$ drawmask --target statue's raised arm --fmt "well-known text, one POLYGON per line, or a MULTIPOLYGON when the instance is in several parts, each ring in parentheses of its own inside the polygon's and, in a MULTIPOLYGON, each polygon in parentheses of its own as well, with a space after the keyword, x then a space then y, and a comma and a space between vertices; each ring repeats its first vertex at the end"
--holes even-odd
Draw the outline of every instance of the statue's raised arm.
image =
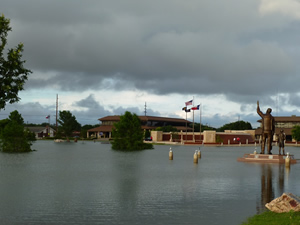
POLYGON ((259 105, 259 101, 257 101, 257 112, 262 118, 263 116, 263 114, 260 109, 259 105))

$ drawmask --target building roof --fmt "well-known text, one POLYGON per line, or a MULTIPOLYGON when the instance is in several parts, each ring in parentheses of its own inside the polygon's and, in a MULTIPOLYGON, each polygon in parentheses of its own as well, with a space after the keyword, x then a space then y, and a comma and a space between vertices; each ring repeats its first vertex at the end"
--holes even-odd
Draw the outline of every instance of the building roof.
POLYGON ((119 121, 120 120, 120 116, 114 115, 116 116, 109 116, 103 117, 97 120, 104 121, 119 121))
POLYGON ((115 126, 109 125, 101 125, 101 126, 94 128, 88 130, 88 132, 109 132, 113 130, 111 129, 115 126))
MULTIPOLYGON (((191 123, 190 121, 180 118, 171 118, 165 117, 147 116, 138 116, 138 118, 142 121, 159 121, 172 122, 191 123)), ((120 116, 119 115, 115 115, 113 116, 109 116, 103 117, 97 120, 104 121, 118 121, 120 120, 120 116)))
MULTIPOLYGON (((88 132, 111 132, 113 127, 115 126, 112 125, 101 125, 101 126, 94 128, 88 130, 88 132)), ((175 128, 179 131, 184 130, 185 132, 186 128, 186 127, 180 126, 175 126, 175 128)), ((141 126, 142 129, 148 129, 153 130, 151 129, 156 129, 157 127, 141 126)), ((187 127, 187 128, 187 130, 190 131, 193 129, 189 127, 187 127)))
POLYGON ((38 127, 25 127, 28 128, 31 132, 38 133, 39 133, 47 129, 47 128, 53 130, 54 132, 54 129, 50 127, 36 126, 38 127))

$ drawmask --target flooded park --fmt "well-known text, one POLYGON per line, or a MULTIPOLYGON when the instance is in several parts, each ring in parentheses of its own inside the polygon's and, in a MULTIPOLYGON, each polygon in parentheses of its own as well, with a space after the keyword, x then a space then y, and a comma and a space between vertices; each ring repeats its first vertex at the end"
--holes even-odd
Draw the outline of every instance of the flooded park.
MULTIPOLYGON (((14 154, 0 153, 0 217, 3 224, 122 224, 126 225, 139 224, 149 225, 158 224, 240 224, 249 217, 265 211, 265 204, 287 192, 299 195, 299 185, 300 163, 294 164, 287 169, 284 164, 252 163, 237 162, 237 158, 242 156, 246 153, 253 153, 255 146, 200 146, 201 158, 196 165, 193 161, 194 150, 199 150, 199 146, 167 145, 154 145, 154 149, 134 152, 123 152, 111 150, 111 145, 85 141, 56 143, 52 141, 36 141, 32 147, 38 151, 25 154, 14 154), (171 146, 173 153, 173 160, 169 160, 169 150, 171 146)), ((300 147, 287 146, 286 151, 293 155, 296 159, 300 159, 300 147)), ((277 149, 275 145, 272 152, 277 155, 277 149)))

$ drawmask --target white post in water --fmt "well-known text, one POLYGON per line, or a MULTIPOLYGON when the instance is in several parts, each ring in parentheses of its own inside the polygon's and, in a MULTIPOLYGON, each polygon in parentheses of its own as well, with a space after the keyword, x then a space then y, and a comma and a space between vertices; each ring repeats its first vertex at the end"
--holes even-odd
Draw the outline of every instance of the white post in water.
POLYGON ((290 166, 290 157, 288 151, 285 159, 285 167, 289 168, 290 166))
POLYGON ((172 148, 170 146, 169 156, 169 160, 173 160, 173 155, 172 148))
MULTIPOLYGON (((200 158, 201 159, 201 151, 199 149, 197 153, 198 158, 200 158)), ((200 148, 199 148, 200 149, 200 148)))
POLYGON ((198 158, 197 149, 194 154, 193 160, 194 158, 194 163, 198 164, 196 163, 198 163, 198 158))

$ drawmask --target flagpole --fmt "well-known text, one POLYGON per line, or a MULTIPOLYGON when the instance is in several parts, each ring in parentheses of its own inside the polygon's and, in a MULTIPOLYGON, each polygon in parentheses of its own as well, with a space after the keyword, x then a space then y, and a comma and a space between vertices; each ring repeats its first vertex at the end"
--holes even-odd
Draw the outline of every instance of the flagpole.
MULTIPOLYGON (((193 112, 193 142, 195 142, 194 129, 194 109, 193 112)), ((193 97, 193 108, 194 106, 194 95, 193 97)))
POLYGON ((186 142, 187 140, 187 109, 186 111, 186 142))
POLYGON ((201 115, 202 107, 202 103, 200 106, 200 143, 201 141, 201 115))
POLYGON ((181 109, 184 110, 185 110, 186 114, 186 142, 187 140, 187 112, 190 112, 191 109, 187 109, 188 104, 189 105, 192 105, 193 103, 193 99, 187 102, 185 102, 185 107, 181 109))
POLYGON ((58 132, 58 93, 56 96, 56 135, 58 132))

